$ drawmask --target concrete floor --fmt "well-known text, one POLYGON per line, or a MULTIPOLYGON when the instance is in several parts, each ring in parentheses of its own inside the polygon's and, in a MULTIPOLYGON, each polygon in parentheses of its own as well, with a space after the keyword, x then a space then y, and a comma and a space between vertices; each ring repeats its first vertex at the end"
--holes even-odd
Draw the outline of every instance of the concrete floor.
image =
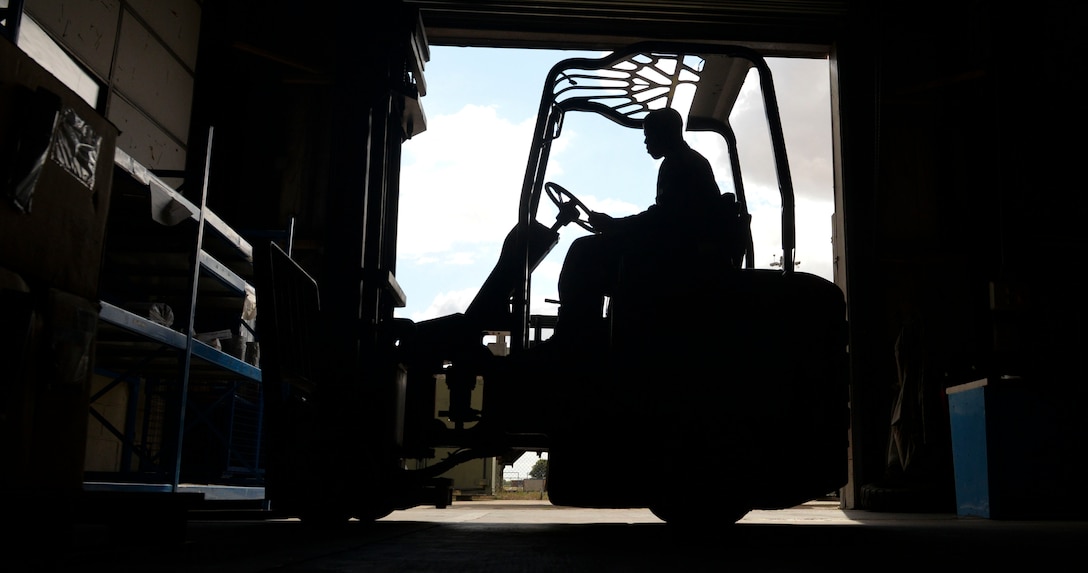
POLYGON ((183 542, 163 543, 118 539, 90 526, 40 540, 41 547, 23 546, 0 556, 0 570, 11 573, 28 571, 193 572, 445 572, 818 571, 1004 570, 1024 563, 1034 571, 1065 570, 1081 557, 1083 544, 1088 543, 1088 521, 999 521, 940 514, 894 514, 840 510, 835 503, 815 502, 789 510, 752 512, 732 528, 717 522, 711 514, 700 531, 677 532, 643 509, 605 510, 555 507, 545 501, 470 501, 442 509, 423 507, 397 512, 375 523, 350 523, 336 530, 318 530, 296 521, 188 521, 183 542))

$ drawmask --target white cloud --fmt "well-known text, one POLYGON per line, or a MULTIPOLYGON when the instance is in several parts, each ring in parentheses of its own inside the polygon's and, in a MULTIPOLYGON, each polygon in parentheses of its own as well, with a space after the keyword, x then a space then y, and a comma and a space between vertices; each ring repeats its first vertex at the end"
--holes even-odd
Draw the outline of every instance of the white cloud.
POLYGON ((466 251, 458 251, 453 253, 445 259, 446 264, 459 265, 472 265, 477 263, 478 259, 478 253, 466 251))
MULTIPOLYGON (((530 300, 530 308, 532 313, 555 313, 558 307, 553 303, 547 302, 545 299, 558 300, 558 280, 562 266, 562 258, 556 257, 544 261, 538 266, 532 276, 532 286, 530 300)), ((565 253, 567 245, 560 245, 556 250, 565 253)))
MULTIPOLYGON (((521 96, 510 93, 505 106, 465 104, 452 113, 431 116, 427 131, 403 145, 397 276, 413 301, 431 301, 424 311, 417 304, 402 310, 415 321, 464 311, 496 261, 500 245, 516 222, 519 198, 536 117, 504 117, 504 111, 521 96)), ((774 69, 797 204, 797 268, 830 279, 832 264, 831 230, 832 190, 827 64, 774 61, 774 69)), ((645 156, 641 134, 619 128, 599 118, 582 120, 571 115, 551 154, 546 179, 566 186, 592 209, 619 217, 640 212, 652 202, 656 163, 645 156)), ((757 267, 766 268, 781 251, 780 204, 761 101, 746 95, 738 102, 738 109, 749 109, 748 117, 738 117, 734 126, 743 145, 740 152, 753 223, 757 267)), ((533 312, 553 312, 556 307, 543 299, 557 297, 556 284, 567 245, 586 232, 572 224, 561 231, 561 242, 533 274, 531 300, 533 312)), ((688 133, 688 140, 714 163, 723 191, 732 190, 725 147, 717 136, 688 133), (717 141, 710 148, 701 142, 709 137, 717 141)), ((545 197, 537 219, 550 226, 556 211, 545 197)), ((529 97, 539 96, 534 85, 529 97)))
MULTIPOLYGON (((786 153, 796 198, 828 199, 831 195, 830 187, 832 178, 830 103, 830 81, 826 60, 775 59, 768 61, 774 75, 774 88, 778 100, 786 148, 786 153)), ((762 97, 753 71, 735 106, 731 121, 737 137, 745 183, 772 186, 777 189, 777 181, 762 97)))
POLYGON ((415 321, 419 321, 464 312, 472 301, 478 291, 478 287, 464 289, 448 292, 442 292, 436 295, 426 309, 420 312, 412 314, 410 318, 415 321))
POLYGON ((614 217, 621 217, 638 213, 646 209, 649 205, 637 205, 623 200, 612 198, 599 199, 594 196, 588 196, 584 200, 588 208, 595 211, 606 213, 614 217))
POLYGON ((796 260, 801 262, 798 269, 833 281, 833 253, 831 220, 834 209, 833 200, 810 200, 802 198, 797 200, 796 209, 796 233, 797 237, 796 260))
POLYGON ((552 260, 544 260, 537 268, 533 275, 534 283, 543 282, 543 283, 552 282, 557 282, 562 266, 560 263, 552 260))
MULTIPOLYGON (((795 200, 795 224, 796 236, 795 261, 801 263, 794 268, 831 280, 833 259, 831 217, 834 209, 832 199, 815 200, 801 197, 795 200)), ((777 189, 757 188, 749 191, 758 199, 749 204, 751 216, 756 268, 765 268, 782 255, 781 214, 781 203, 770 194, 778 195, 777 189)))
POLYGON ((455 114, 433 117, 426 132, 405 144, 402 166, 400 224, 398 232, 398 251, 401 257, 412 258, 446 252, 471 244, 500 242, 516 222, 518 203, 535 117, 516 123, 499 116, 497 107, 467 105, 455 114))

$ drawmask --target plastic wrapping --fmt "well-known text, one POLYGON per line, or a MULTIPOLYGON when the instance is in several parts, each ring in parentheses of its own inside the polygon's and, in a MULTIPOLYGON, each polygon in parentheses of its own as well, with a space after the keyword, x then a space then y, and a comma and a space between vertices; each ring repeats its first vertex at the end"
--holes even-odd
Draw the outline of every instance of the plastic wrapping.
POLYGON ((82 184, 90 192, 94 192, 95 174, 103 140, 93 127, 69 107, 61 107, 59 98, 46 90, 38 89, 26 102, 26 111, 18 120, 13 166, 6 182, 9 197, 17 208, 24 213, 31 212, 34 192, 47 159, 51 160, 82 184))
POLYGON ((166 303, 157 302, 155 303, 128 303, 124 305, 127 310, 152 322, 169 328, 173 326, 175 318, 172 308, 166 303))
POLYGON ((256 300, 256 293, 255 289, 252 285, 246 284, 245 289, 245 296, 241 318, 244 321, 252 328, 254 326, 253 322, 256 318, 257 311, 256 300))
POLYGON ((61 110, 60 119, 57 125, 50 157, 66 171, 85 186, 89 191, 93 191, 98 158, 102 144, 102 138, 93 127, 71 109, 67 107, 61 110))
POLYGON ((168 305, 164 303, 155 303, 150 306, 148 313, 148 318, 152 321, 167 327, 172 327, 174 320, 174 314, 172 308, 168 305))
POLYGON ((259 345, 255 335, 257 310, 256 301, 256 293, 254 287, 247 284, 243 309, 241 316, 241 325, 239 329, 239 338, 243 346, 241 359, 254 366, 259 367, 259 345))

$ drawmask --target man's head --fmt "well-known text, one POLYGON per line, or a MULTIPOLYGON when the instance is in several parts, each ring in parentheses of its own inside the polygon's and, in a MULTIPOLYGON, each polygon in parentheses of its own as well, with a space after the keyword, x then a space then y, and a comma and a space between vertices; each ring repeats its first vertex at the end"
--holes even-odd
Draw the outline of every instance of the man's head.
POLYGON ((673 108, 664 108, 651 111, 645 116, 643 126, 647 151, 655 159, 661 158, 684 141, 682 133, 683 123, 681 115, 673 108))

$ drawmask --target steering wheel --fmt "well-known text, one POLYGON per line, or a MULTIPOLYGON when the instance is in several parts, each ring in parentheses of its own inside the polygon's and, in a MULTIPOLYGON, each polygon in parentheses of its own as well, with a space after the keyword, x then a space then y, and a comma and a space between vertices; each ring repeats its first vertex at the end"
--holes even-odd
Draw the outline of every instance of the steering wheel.
POLYGON ((574 222, 589 232, 595 232, 588 219, 589 210, 583 202, 562 186, 553 182, 547 182, 544 186, 546 193, 559 210, 554 230, 570 222, 574 222))

